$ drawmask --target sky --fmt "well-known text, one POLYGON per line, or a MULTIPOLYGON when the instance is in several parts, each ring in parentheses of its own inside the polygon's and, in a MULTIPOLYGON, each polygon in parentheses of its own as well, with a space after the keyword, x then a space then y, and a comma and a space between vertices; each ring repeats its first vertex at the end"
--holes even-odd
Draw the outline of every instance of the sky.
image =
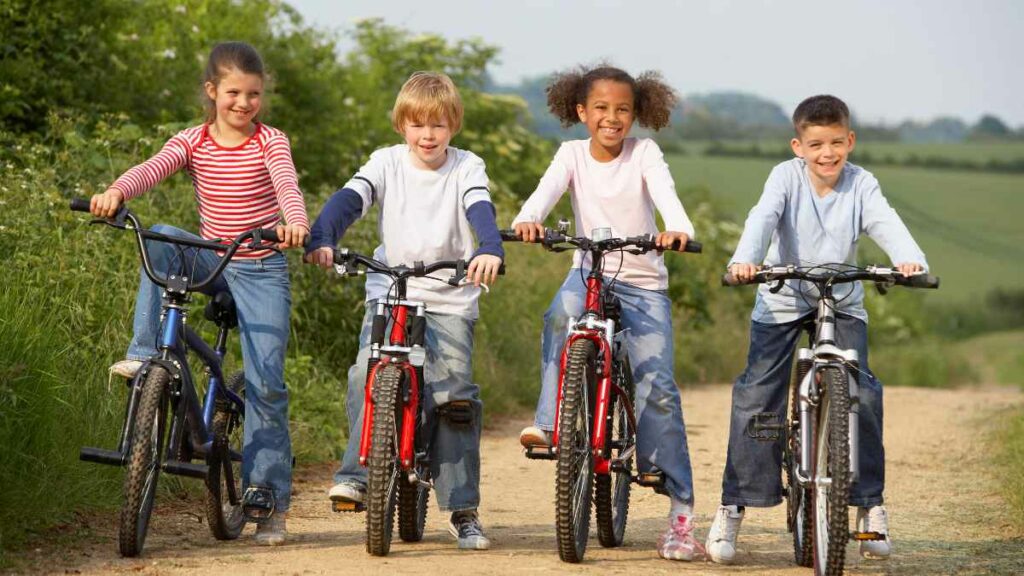
POLYGON ((775 101, 788 113, 806 96, 828 92, 844 98, 860 121, 894 123, 907 119, 927 121, 939 116, 955 116, 972 123, 985 113, 995 114, 1013 127, 1024 126, 1024 3, 1017 0, 848 0, 844 2, 797 0, 605 0, 586 2, 578 0, 284 0, 301 12, 307 24, 340 34, 342 52, 353 46, 345 35, 360 18, 377 17, 414 33, 437 33, 449 39, 480 38, 500 49, 498 61, 488 69, 497 83, 516 84, 519 80, 605 59, 634 74, 651 69, 659 71, 682 94, 729 90, 753 93, 775 101))

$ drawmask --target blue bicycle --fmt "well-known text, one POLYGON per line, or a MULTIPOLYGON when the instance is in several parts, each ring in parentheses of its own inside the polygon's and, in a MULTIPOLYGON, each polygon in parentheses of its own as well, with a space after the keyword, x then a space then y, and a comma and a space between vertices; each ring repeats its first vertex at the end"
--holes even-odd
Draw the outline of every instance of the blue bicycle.
MULTIPOLYGON (((164 289, 157 355, 146 361, 127 384, 130 390, 117 450, 83 447, 80 452, 80 460, 127 467, 119 526, 119 549, 122 556, 134 557, 141 553, 154 503, 159 472, 205 479, 207 488, 205 507, 207 520, 214 537, 223 540, 235 539, 241 533, 247 518, 259 522, 273 513, 273 500, 267 488, 250 487, 244 496, 240 494, 245 383, 242 371, 225 378, 222 370, 229 332, 239 324, 234 302, 227 290, 214 294, 205 309, 205 317, 215 323, 219 330, 213 348, 185 323, 191 294, 211 287, 239 248, 262 249, 279 240, 274 229, 255 229, 242 234, 228 243, 172 237, 145 229, 124 205, 113 218, 92 221, 135 233, 144 271, 153 283, 164 289), (202 282, 190 277, 185 253, 190 249, 208 249, 224 253, 215 269, 202 282), (177 247, 181 256, 176 270, 169 270, 164 278, 153 270, 146 240, 169 243, 177 247), (205 398, 201 403, 189 365, 189 351, 204 365, 207 379, 205 398)), ((73 211, 89 212, 89 199, 72 199, 70 206, 73 211)))

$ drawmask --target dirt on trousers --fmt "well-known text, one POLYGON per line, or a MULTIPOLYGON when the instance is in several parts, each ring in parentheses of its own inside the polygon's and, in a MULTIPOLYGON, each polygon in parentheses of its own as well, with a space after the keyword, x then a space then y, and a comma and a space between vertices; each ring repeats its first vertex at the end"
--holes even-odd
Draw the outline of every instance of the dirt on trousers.
MULTIPOLYGON (((793 565, 791 538, 785 527, 785 505, 764 509, 748 508, 740 533, 736 563, 727 567, 701 561, 686 563, 658 559, 654 544, 667 525, 668 498, 634 485, 624 547, 603 549, 592 532, 584 563, 573 565, 559 561, 554 534, 554 462, 525 460, 516 440, 524 421, 505 421, 485 430, 482 446, 481 519, 493 547, 487 551, 460 551, 447 531, 447 517, 431 502, 424 541, 412 545, 401 542, 396 535, 389 557, 379 558, 366 554, 364 514, 332 513, 327 496, 334 464, 302 466, 295 473, 295 495, 288 518, 289 543, 273 549, 255 545, 250 526, 237 542, 214 541, 202 517, 201 503, 157 503, 142 558, 124 559, 117 555, 116 513, 88 517, 87 537, 46 539, 14 557, 19 571, 86 574, 132 573, 147 574, 466 574, 481 575, 547 573, 658 574, 665 573, 810 575, 811 570, 793 565)), ((889 387, 885 392, 886 500, 894 543, 894 556, 886 561, 863 560, 852 543, 848 548, 847 567, 850 574, 1024 574, 1024 535, 1011 523, 992 464, 990 432, 1004 409, 1024 402, 1021 391, 1001 388, 946 390, 889 387)), ((683 404, 694 472, 698 539, 705 538, 719 499, 727 440, 731 387, 705 386, 683 390, 683 404)))

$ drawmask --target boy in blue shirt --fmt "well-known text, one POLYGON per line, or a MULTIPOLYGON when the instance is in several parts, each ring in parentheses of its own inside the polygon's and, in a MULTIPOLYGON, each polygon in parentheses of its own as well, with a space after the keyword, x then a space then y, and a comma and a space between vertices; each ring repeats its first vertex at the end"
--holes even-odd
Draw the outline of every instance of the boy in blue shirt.
MULTIPOLYGON (((729 272, 740 281, 752 280, 760 262, 768 265, 841 263, 856 264, 857 241, 863 232, 876 241, 905 276, 927 269, 926 258, 895 211, 889 206, 873 174, 846 161, 856 142, 847 106, 835 96, 822 95, 805 99, 792 115, 796 134, 790 144, 797 158, 778 164, 769 175, 759 202, 750 212, 741 238, 729 265, 729 272)), ((801 326, 815 313, 814 300, 802 298, 788 285, 773 295, 766 284, 759 286, 753 311, 747 369, 734 383, 728 454, 724 473, 722 499, 705 545, 712 561, 731 564, 736 552, 736 540, 746 506, 769 507, 782 503, 781 467, 782 441, 766 442, 748 437, 744 431, 755 414, 772 413, 785 422, 793 353, 801 333, 801 326)), ((886 533, 885 540, 860 542, 860 552, 867 558, 887 558, 891 552, 887 515, 883 505, 884 457, 882 442, 882 386, 868 368, 866 312, 863 305, 863 288, 859 282, 837 285, 834 292, 837 305, 836 330, 839 347, 857 349, 861 365, 859 429, 860 480, 851 486, 850 506, 857 506, 859 530, 886 533)))

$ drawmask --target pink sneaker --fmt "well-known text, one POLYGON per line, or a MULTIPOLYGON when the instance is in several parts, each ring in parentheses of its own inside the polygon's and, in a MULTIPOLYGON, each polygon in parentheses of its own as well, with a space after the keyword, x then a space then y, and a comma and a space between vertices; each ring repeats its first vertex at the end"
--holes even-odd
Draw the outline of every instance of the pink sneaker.
POLYGON ((673 560, 691 561, 696 553, 705 554, 704 548, 694 537, 693 533, 694 525, 693 518, 684 515, 680 515, 670 521, 669 529, 659 538, 658 545, 659 556, 666 559, 673 560))

